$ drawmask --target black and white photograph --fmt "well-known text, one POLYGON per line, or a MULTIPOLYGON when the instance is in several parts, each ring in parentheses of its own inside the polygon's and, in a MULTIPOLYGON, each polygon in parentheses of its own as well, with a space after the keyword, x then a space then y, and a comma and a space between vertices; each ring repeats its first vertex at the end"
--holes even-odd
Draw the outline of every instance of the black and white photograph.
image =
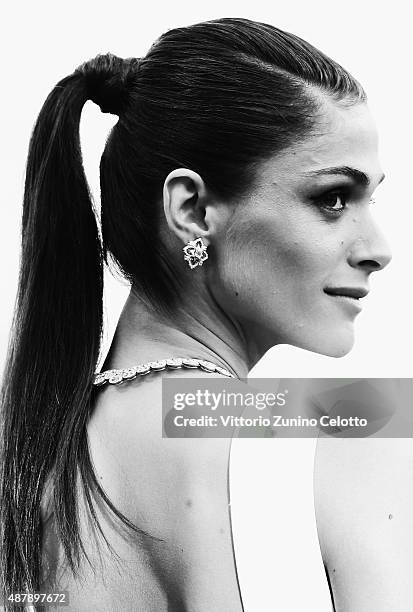
POLYGON ((406 3, 253 2, 213 1, 203 3, 78 2, 58 3, 13 3, 4 8, 2 47, 2 217, 0 243, 3 271, 0 320, 0 612, 413 612, 413 470, 412 357, 413 333, 411 159, 411 30, 406 3))

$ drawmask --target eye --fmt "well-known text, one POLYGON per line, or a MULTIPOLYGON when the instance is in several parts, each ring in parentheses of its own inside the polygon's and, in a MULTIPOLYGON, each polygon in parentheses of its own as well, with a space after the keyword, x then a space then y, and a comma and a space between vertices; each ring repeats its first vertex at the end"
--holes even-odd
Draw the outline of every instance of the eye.
POLYGON ((339 211, 344 210, 346 204, 345 199, 345 197, 341 194, 332 194, 326 201, 324 204, 325 207, 335 211, 335 212, 339 211))
POLYGON ((316 198, 316 202, 318 206, 322 209, 326 211, 330 214, 339 215, 345 210, 347 204, 348 194, 341 192, 331 192, 316 198))

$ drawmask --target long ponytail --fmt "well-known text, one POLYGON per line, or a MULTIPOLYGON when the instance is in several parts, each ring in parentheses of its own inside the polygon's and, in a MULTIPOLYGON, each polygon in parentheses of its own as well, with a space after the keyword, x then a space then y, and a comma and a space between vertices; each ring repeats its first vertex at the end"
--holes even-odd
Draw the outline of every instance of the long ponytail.
POLYGON ((0 551, 2 593, 34 591, 40 587, 42 576, 42 522, 41 509, 44 494, 51 491, 50 504, 66 559, 73 574, 77 574, 81 551, 89 561, 80 536, 77 507, 77 483, 78 475, 93 522, 112 552, 117 556, 104 534, 96 515, 92 494, 97 493, 120 521, 135 533, 160 540, 137 527, 113 505, 96 478, 88 447, 87 424, 94 402, 93 378, 99 356, 102 333, 104 255, 91 196, 83 169, 79 133, 80 116, 85 102, 90 99, 100 105, 102 112, 121 113, 126 101, 132 73, 139 63, 137 58, 122 59, 107 53, 85 62, 71 75, 61 80, 50 93, 40 112, 30 141, 26 175, 22 224, 22 251, 18 293, 0 399, 1 414, 0 551))
POLYGON ((80 466, 82 481, 90 481, 92 470, 87 446, 86 427, 92 396, 92 381, 99 355, 102 327, 103 271, 102 249, 91 198, 82 164, 79 133, 80 116, 88 95, 86 81, 79 71, 58 82, 42 107, 31 137, 27 164, 22 223, 22 251, 18 292, 1 397, 2 452, 1 505, 1 570, 3 594, 39 589, 41 579, 41 543, 42 539, 41 502, 47 481, 53 473, 53 507, 59 532, 66 556, 73 571, 78 563, 81 544, 77 523, 76 504, 77 465, 80 466))

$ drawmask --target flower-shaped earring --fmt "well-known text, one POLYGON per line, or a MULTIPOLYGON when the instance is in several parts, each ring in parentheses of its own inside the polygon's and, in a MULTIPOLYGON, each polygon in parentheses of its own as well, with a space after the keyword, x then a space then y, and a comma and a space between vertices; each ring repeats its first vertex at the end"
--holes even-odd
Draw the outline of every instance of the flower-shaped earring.
POLYGON ((202 266, 203 262, 208 258, 207 250, 207 246, 203 242, 202 238, 200 237, 196 239, 189 241, 183 249, 184 253, 184 258, 188 263, 190 268, 192 269, 198 266, 202 266))

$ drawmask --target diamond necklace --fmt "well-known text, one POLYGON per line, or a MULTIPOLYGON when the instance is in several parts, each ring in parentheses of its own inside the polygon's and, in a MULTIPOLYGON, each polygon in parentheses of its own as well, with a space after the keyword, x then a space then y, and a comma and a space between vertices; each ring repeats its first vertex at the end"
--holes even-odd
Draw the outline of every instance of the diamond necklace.
POLYGON ((197 368, 210 373, 218 373, 230 377, 236 378, 234 374, 230 373, 228 370, 209 361, 200 359, 186 358, 176 358, 171 358, 154 361, 149 362, 124 369, 113 369, 95 374, 93 385, 99 387, 108 383, 114 385, 119 384, 125 381, 132 380, 139 376, 144 376, 152 372, 156 372, 168 369, 178 369, 182 368, 193 369, 197 368))

